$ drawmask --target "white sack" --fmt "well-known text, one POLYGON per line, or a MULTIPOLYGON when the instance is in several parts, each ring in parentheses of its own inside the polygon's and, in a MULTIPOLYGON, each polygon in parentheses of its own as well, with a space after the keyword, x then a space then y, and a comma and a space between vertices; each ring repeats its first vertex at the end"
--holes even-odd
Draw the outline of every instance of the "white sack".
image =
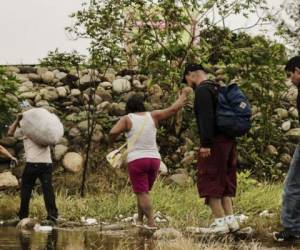
POLYGON ((62 124, 59 118, 54 114, 43 108, 33 108, 23 113, 23 117, 20 123, 22 130, 23 134, 30 139, 36 143, 42 146, 46 146, 53 145, 57 144, 64 133, 64 129, 62 124))

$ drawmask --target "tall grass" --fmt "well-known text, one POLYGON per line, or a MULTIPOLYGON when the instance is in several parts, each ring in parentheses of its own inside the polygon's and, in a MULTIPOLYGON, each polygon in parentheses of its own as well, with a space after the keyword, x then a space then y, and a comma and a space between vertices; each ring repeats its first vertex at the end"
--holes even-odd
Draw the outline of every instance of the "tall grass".
MULTIPOLYGON (((77 195, 68 195, 67 191, 59 191, 56 195, 56 200, 60 215, 69 220, 79 220, 81 216, 92 217, 105 221, 114 221, 116 216, 122 215, 125 216, 132 216, 136 211, 136 199, 128 186, 117 192, 98 192, 87 194, 86 198, 81 198, 77 195)), ((194 185, 184 187, 180 187, 172 185, 165 185, 163 181, 159 180, 155 185, 151 193, 154 209, 170 217, 170 225, 179 228, 183 228, 187 226, 207 225, 211 217, 210 211, 199 198, 196 189, 194 185)), ((269 227, 277 228, 279 224, 279 216, 282 188, 282 184, 263 184, 250 181, 251 179, 242 177, 239 181, 240 185, 235 203, 236 212, 245 214, 250 217, 248 224, 264 231, 265 225, 269 227), (273 219, 261 218, 257 215, 264 210, 269 210, 276 215, 273 219)), ((18 194, 6 194, 2 193, 0 196, 0 219, 5 219, 15 217, 17 213, 19 205, 19 198, 18 194)), ((45 211, 43 197, 34 191, 31 202, 30 211, 30 216, 34 217, 43 218, 46 216, 45 211)))

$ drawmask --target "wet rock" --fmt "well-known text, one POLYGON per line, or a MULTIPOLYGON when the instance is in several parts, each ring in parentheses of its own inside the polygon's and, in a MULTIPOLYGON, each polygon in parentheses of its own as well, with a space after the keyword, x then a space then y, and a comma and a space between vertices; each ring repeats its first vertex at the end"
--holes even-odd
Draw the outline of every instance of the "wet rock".
POLYGON ((114 231, 123 230, 125 229, 125 225, 119 224, 112 224, 110 225, 105 225, 101 227, 102 231, 114 231))
POLYGON ((54 73, 50 71, 47 71, 43 73, 42 72, 41 77, 44 83, 49 84, 53 82, 54 80, 54 73))
POLYGON ((36 225, 37 221, 36 219, 29 218, 25 218, 23 219, 17 224, 16 228, 19 230, 33 230, 34 226, 36 225))
POLYGON ((295 128, 290 130, 286 133, 286 137, 287 136, 292 139, 299 140, 300 140, 300 128, 295 128))
POLYGON ((173 228, 163 228, 158 230, 153 234, 153 238, 159 240, 168 240, 179 239, 183 237, 182 233, 179 231, 173 228))
POLYGON ((68 147, 64 145, 60 144, 59 144, 55 146, 54 151, 54 156, 55 160, 59 161, 59 160, 63 159, 62 158, 68 150, 68 147))
POLYGON ((127 92, 131 90, 131 84, 127 79, 121 78, 122 79, 117 79, 113 81, 112 86, 113 84, 113 91, 117 93, 123 93, 127 92))
POLYGON ((290 130, 291 126, 291 121, 287 121, 283 123, 282 123, 281 127, 283 131, 287 131, 290 130))
POLYGON ((12 188, 14 188, 18 187, 18 181, 16 177, 10 172, 2 172, 4 173, 0 173, 0 190, 12 188))
POLYGON ((83 158, 79 153, 73 152, 69 152, 64 156, 63 161, 63 165, 65 169, 71 172, 75 173, 81 171, 83 166, 83 158))

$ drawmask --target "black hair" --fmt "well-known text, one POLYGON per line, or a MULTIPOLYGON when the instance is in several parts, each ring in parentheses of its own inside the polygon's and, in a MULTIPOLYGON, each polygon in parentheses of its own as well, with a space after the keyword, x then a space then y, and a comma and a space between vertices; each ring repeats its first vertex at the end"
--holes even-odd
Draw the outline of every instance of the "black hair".
POLYGON ((197 71, 200 70, 205 71, 203 66, 200 64, 187 64, 184 71, 183 76, 182 82, 185 83, 187 83, 185 77, 189 72, 197 71))
POLYGON ((144 103, 144 99, 143 95, 139 94, 133 94, 128 100, 126 106, 126 113, 128 114, 130 113, 145 112, 146 110, 144 103))
POLYGON ((291 58, 287 63, 285 67, 285 71, 290 72, 295 72, 296 68, 296 67, 300 69, 300 56, 296 56, 292 58, 291 58))

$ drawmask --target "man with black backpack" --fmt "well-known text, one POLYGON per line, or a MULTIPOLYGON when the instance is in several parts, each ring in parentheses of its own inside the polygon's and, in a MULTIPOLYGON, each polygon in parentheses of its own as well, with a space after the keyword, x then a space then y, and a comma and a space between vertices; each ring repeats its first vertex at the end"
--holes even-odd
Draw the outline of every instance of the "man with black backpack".
MULTIPOLYGON (((300 145, 299 143, 295 150, 288 173, 285 180, 284 187, 282 208, 281 215, 282 224, 284 228, 284 230, 280 232, 274 232, 273 236, 275 240, 280 242, 287 241, 300 241, 300 145)), ((293 84, 297 87, 299 92, 300 82, 300 56, 297 56, 290 59, 287 63, 285 69, 293 84)), ((297 103, 297 109, 300 114, 300 95, 298 92, 297 103)))
POLYGON ((200 197, 205 199, 206 203, 211 209, 215 219, 214 223, 208 228, 197 228, 197 233, 210 233, 223 234, 239 230, 239 225, 234 215, 232 197, 236 195, 237 173, 237 156, 235 136, 240 136, 247 132, 250 128, 251 109, 244 96, 235 84, 229 87, 222 87, 214 81, 208 80, 204 68, 198 64, 188 64, 185 69, 183 81, 195 90, 195 98, 194 109, 200 137, 200 148, 198 158, 197 186, 200 197), (226 133, 229 132, 230 136, 226 133))

